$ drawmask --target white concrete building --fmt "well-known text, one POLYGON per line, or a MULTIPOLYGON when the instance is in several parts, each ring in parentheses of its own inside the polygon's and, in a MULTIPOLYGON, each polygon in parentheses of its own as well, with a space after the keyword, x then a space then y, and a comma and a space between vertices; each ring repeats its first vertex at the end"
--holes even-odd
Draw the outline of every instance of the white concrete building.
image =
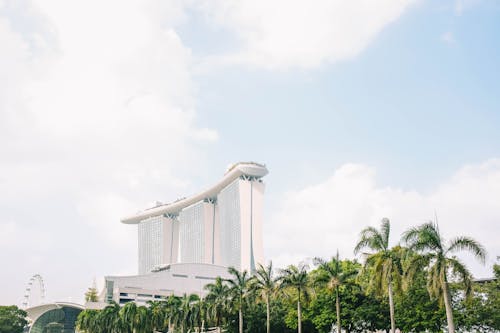
POLYGON ((219 276, 224 279, 230 278, 226 267, 209 264, 172 264, 157 272, 142 275, 130 276, 110 276, 106 277, 106 286, 101 297, 104 302, 108 303, 113 301, 122 305, 131 301, 144 305, 148 301, 164 299, 171 295, 181 296, 184 294, 196 294, 203 297, 206 293, 204 288, 206 284, 215 282, 215 278, 219 276))
POLYGON ((157 206, 122 219, 123 224, 138 224, 139 274, 149 273, 158 266, 176 263, 200 263, 230 266, 243 270, 253 270, 256 263, 263 261, 262 222, 264 185, 261 178, 268 173, 265 166, 254 163, 239 163, 230 168, 220 181, 210 188, 196 195, 167 204, 157 206))
POLYGON ((227 277, 227 267, 234 267, 240 270, 254 271, 258 263, 263 263, 263 250, 262 233, 264 184, 261 179, 269 172, 264 165, 250 162, 236 164, 229 168, 222 179, 210 188, 195 195, 167 204, 161 204, 122 219, 121 223, 138 225, 138 266, 139 276, 125 277, 106 277, 105 300, 121 302, 160 298, 170 294, 196 293, 204 294, 203 285, 214 281, 217 276, 227 277))

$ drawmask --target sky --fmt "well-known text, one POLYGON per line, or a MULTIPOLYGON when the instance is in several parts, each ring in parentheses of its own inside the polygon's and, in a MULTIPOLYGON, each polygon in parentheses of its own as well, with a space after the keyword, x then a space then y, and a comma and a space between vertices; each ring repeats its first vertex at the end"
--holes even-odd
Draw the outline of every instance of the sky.
MULTIPOLYGON (((500 6, 496 0, 377 0, 239 0, 99 0, 0 0, 0 265, 0 304, 21 304, 27 282, 33 274, 42 274, 46 289, 46 301, 83 301, 83 294, 95 279, 102 286, 102 276, 137 273, 137 227, 120 224, 119 219, 159 201, 168 202, 197 192, 221 179, 228 164, 240 161, 255 161, 266 164, 270 172, 266 178, 264 237, 265 257, 279 267, 318 256, 328 258, 338 250, 343 258, 354 258, 353 249, 362 227, 378 226, 383 216, 391 219, 391 245, 397 245, 404 229, 436 218, 445 239, 467 234, 482 243, 489 253, 484 266, 466 255, 462 256, 476 277, 488 277, 500 251, 498 236, 500 217, 500 6)), ((33 290, 33 303, 41 297, 33 290)))

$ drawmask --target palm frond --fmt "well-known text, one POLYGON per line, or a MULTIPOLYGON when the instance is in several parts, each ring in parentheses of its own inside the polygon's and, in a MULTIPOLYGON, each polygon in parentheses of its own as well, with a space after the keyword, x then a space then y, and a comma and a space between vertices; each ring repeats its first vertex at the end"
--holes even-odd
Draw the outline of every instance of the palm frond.
POLYGON ((427 222, 417 227, 411 228, 404 233, 403 234, 402 239, 409 249, 413 251, 421 252, 429 250, 439 252, 443 252, 442 240, 438 230, 436 226, 433 222, 427 222))
POLYGON ((439 230, 437 226, 434 222, 430 221, 421 225, 421 238, 423 242, 427 244, 428 247, 434 250, 442 252, 443 250, 442 238, 440 234, 439 230))
POLYGON ((464 285, 464 289, 466 297, 469 299, 472 293, 472 274, 467 268, 460 260, 455 257, 452 258, 448 258, 448 263, 450 268, 451 268, 454 275, 459 277, 461 281, 460 282, 464 285))
POLYGON ((420 231, 419 227, 412 227, 403 233, 402 238, 402 240, 409 248, 411 244, 413 244, 418 239, 419 231, 420 231))
POLYGON ((411 284, 414 280, 415 274, 423 269, 429 265, 432 256, 431 254, 423 255, 415 254, 412 256, 407 258, 405 265, 404 275, 406 284, 411 284))
POLYGON ((486 251, 484 247, 479 243, 473 239, 469 237, 461 236, 463 237, 458 237, 450 241, 450 245, 446 252, 449 253, 453 253, 459 251, 463 251, 463 250, 471 252, 474 256, 484 264, 486 257, 486 251))
POLYGON ((313 260, 313 264, 317 266, 321 266, 325 264, 326 262, 326 260, 322 258, 318 257, 314 257, 313 260))
POLYGON ((380 251, 385 249, 384 244, 383 237, 377 229, 373 227, 367 227, 361 231, 360 235, 360 239, 356 245, 354 251, 355 254, 359 253, 362 249, 367 247, 375 251, 380 251))

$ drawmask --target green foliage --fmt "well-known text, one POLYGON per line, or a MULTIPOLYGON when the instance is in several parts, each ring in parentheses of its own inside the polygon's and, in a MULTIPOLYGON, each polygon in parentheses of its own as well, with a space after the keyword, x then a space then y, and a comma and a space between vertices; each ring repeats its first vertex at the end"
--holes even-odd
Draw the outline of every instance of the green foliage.
POLYGON ((499 265, 494 265, 493 272, 496 279, 491 281, 473 285, 473 296, 469 299, 461 299, 456 306, 457 308, 456 315, 457 325, 460 331, 477 332, 496 332, 500 331, 500 292, 499 265))
POLYGON ((309 274, 307 272, 306 266, 302 265, 298 266, 290 265, 285 269, 281 271, 281 287, 289 297, 296 298, 297 306, 297 324, 298 332, 301 333, 302 331, 302 313, 303 301, 308 302, 310 298, 310 289, 311 291, 309 274))
MULTIPOLYGON (((336 311, 335 316, 337 323, 337 331, 341 332, 342 328, 341 321, 342 316, 341 305, 341 288, 354 284, 353 278, 357 275, 360 267, 345 264, 348 262, 340 262, 338 250, 336 256, 328 262, 316 257, 315 261, 319 266, 314 275, 314 280, 316 284, 322 286, 334 296, 333 302, 334 302, 336 311)), ((315 324, 318 329, 318 323, 315 323, 315 324)))
POLYGON ((232 278, 225 280, 228 284, 229 288, 229 300, 230 308, 238 311, 239 333, 243 333, 243 314, 246 302, 248 304, 248 300, 251 295, 251 278, 247 271, 240 272, 233 267, 229 267, 228 271, 232 276, 232 278))
MULTIPOLYGON (((260 302, 250 302, 245 311, 245 322, 244 333, 266 333, 266 308, 264 303, 260 302)), ((271 299, 270 323, 271 325, 271 332, 276 333, 289 333, 296 332, 296 326, 295 329, 288 328, 284 319, 287 315, 287 311, 290 309, 288 299, 282 298, 271 299)), ((228 333, 234 333, 238 332, 238 318, 237 314, 227 314, 227 325, 224 326, 228 333)), ((296 312, 294 314, 295 318, 295 322, 297 321, 296 312)), ((294 308, 293 303, 291 308, 294 308)), ((308 332, 315 332, 313 331, 305 331, 308 332)))
POLYGON ((133 333, 172 332, 176 333, 199 332, 202 327, 220 327, 228 333, 291 333, 300 330, 309 333, 326 333, 336 326, 339 318, 342 330, 346 332, 387 331, 391 329, 388 280, 393 282, 395 318, 398 328, 403 332, 442 332, 447 326, 447 315, 436 296, 441 295, 443 273, 450 278, 449 290, 458 332, 492 332, 500 330, 500 265, 493 266, 496 280, 481 284, 456 283, 466 279, 473 281, 465 266, 449 253, 457 250, 472 249, 472 253, 481 257, 483 247, 467 237, 456 238, 445 248, 439 233, 434 233, 428 225, 410 229, 411 237, 405 238, 412 250, 399 246, 388 248, 390 225, 388 220, 384 220, 380 229, 366 228, 362 234, 357 249, 370 248, 375 252, 366 255, 367 263, 363 266, 354 260, 340 260, 337 256, 328 261, 316 259, 317 268, 309 272, 305 266, 290 266, 275 277, 272 266, 259 266, 254 276, 230 268, 231 279, 224 280, 219 278, 205 287, 207 295, 202 299, 195 295, 171 296, 164 300, 151 302, 144 306, 128 303, 122 307, 117 304, 111 304, 103 310, 83 310, 76 322, 81 333, 133 333), (436 265, 439 259, 444 266, 436 265), (463 297, 469 291, 470 298, 463 297), (418 234, 422 229, 426 234, 418 234))
MULTIPOLYGON (((339 292, 341 327, 348 332, 360 332, 368 330, 385 329, 387 325, 389 316, 386 303, 372 294, 366 293, 366 288, 353 278, 350 282, 339 287, 339 292)), ((332 327, 332 323, 336 323, 337 317, 335 303, 336 299, 335 294, 320 285, 316 287, 315 296, 306 312, 308 319, 314 324, 315 328, 318 332, 330 332, 332 327)), ((340 265, 345 272, 360 270, 361 265, 355 261, 343 260, 340 265)), ((311 274, 315 274, 314 270, 311 274)))
POLYGON ((255 290, 259 295, 259 299, 266 303, 266 332, 269 333, 271 332, 270 321, 270 306, 271 298, 277 293, 278 289, 278 278, 275 278, 273 273, 272 262, 268 266, 264 267, 263 265, 259 264, 254 276, 251 282, 251 289, 255 290))
POLYGON ((470 300, 472 296, 472 276, 465 265, 452 254, 458 251, 466 250, 471 253, 480 261, 484 263, 486 255, 486 251, 482 245, 471 238, 462 236, 453 239, 446 244, 436 223, 428 222, 417 227, 411 228, 403 234, 403 240, 407 245, 410 250, 421 255, 415 255, 410 259, 406 276, 410 281, 420 270, 425 269, 427 273, 427 289, 432 296, 440 300, 445 305, 448 330, 451 333, 455 332, 455 324, 452 301, 453 297, 449 282, 451 277, 458 279, 463 287, 465 297, 470 300))
POLYGON ((380 230, 372 227, 367 227, 361 231, 360 238, 353 252, 357 253, 366 248, 372 251, 372 253, 363 253, 366 258, 364 269, 368 269, 370 272, 368 280, 371 288, 379 295, 388 295, 390 312, 391 332, 394 333, 396 328, 394 309, 394 289, 398 290, 401 285, 401 279, 403 272, 403 265, 404 249, 398 246, 391 249, 389 248, 390 226, 390 221, 386 218, 382 218, 380 230))
POLYGON ((224 324, 224 321, 229 311, 229 288, 226 283, 225 284, 221 277, 217 277, 214 283, 209 284, 205 286, 205 290, 209 292, 205 299, 207 303, 207 315, 209 322, 211 326, 219 327, 224 324))
POLYGON ((396 295, 395 306, 396 321, 400 329, 404 332, 442 332, 446 319, 444 310, 439 307, 439 303, 437 299, 431 298, 426 288, 425 272, 420 271, 414 279, 412 284, 409 285, 405 292, 396 295))
POLYGON ((98 302, 98 292, 96 288, 94 287, 90 287, 85 294, 85 301, 88 302, 98 302))
POLYGON ((330 292, 325 289, 321 289, 316 293, 316 297, 312 300, 308 308, 307 313, 307 318, 309 318, 318 332, 328 332, 332 326, 336 321, 335 296, 330 292))
POLYGON ((21 333, 27 324, 26 316, 26 312, 13 305, 14 306, 0 306, 0 333, 21 333))
POLYGON ((341 308, 343 307, 343 314, 344 318, 343 325, 347 332, 361 332, 381 330, 388 330, 390 326, 389 323, 389 309, 387 301, 376 297, 372 294, 367 294, 355 289, 346 292, 342 299, 341 308))

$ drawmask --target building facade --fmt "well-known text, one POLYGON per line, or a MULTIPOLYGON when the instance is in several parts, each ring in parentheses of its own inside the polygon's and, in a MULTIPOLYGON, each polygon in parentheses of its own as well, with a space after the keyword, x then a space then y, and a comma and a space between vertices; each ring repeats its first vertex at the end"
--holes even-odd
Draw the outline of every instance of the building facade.
POLYGON ((173 203, 157 206, 121 220, 126 224, 137 224, 138 228, 139 274, 147 274, 169 264, 188 263, 210 264, 250 271, 254 270, 257 263, 263 263, 262 226, 264 185, 262 178, 268 171, 264 165, 253 163, 238 163, 231 168, 219 182, 207 190, 188 198, 184 198, 173 203))
POLYGON ((267 168, 261 164, 251 162, 234 164, 220 181, 208 189, 190 197, 181 199, 169 204, 159 204, 151 208, 122 219, 121 223, 137 225, 138 231, 138 276, 105 276, 106 284, 100 299, 105 302, 114 301, 121 304, 131 301, 143 303, 149 300, 160 299, 172 294, 179 295, 193 293, 204 296, 204 286, 215 281, 216 277, 228 278, 227 267, 233 267, 239 270, 254 271, 257 265, 263 262, 263 245, 262 236, 264 184, 262 179, 268 172, 267 168))
POLYGON ((209 283, 213 283, 218 276, 224 279, 230 278, 226 267, 208 264, 174 264, 168 265, 157 272, 142 275, 128 276, 106 276, 106 284, 101 297, 104 305, 113 301, 121 305, 123 305, 129 302, 134 302, 140 305, 145 305, 149 301, 166 299, 169 295, 181 296, 185 294, 196 294, 202 297, 206 294, 205 285, 209 283))

